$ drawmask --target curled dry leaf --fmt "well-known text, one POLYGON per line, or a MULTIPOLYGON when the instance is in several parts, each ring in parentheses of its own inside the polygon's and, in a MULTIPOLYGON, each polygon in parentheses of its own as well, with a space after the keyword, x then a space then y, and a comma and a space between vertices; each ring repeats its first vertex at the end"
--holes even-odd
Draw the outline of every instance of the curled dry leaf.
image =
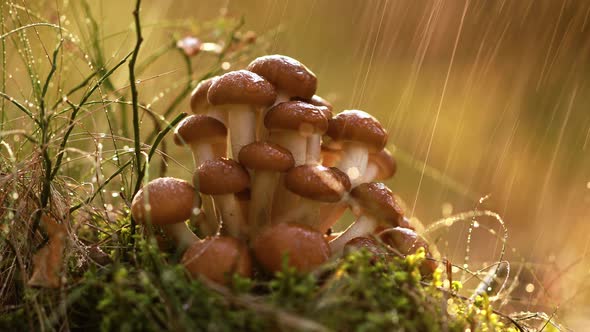
POLYGON ((50 216, 43 215, 42 220, 46 228, 49 239, 46 245, 34 254, 33 259, 33 272, 27 285, 48 288, 59 288, 61 283, 61 274, 63 255, 66 239, 66 224, 60 223, 50 216))

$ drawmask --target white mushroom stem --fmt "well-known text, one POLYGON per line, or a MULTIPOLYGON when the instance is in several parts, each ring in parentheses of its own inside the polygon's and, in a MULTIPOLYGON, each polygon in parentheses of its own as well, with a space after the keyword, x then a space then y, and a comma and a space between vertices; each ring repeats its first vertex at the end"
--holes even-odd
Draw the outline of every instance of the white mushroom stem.
POLYGON ((257 124, 256 113, 257 111, 255 107, 248 105, 241 105, 237 104, 235 105, 227 105, 228 109, 231 109, 228 119, 232 153, 232 158, 237 158, 238 154, 242 147, 255 141, 256 139, 256 130, 257 124))
POLYGON ((228 117, 227 112, 223 107, 215 106, 209 106, 207 110, 203 113, 206 115, 216 119, 221 122, 227 127, 228 127, 228 117))
POLYGON ((280 177, 280 173, 272 171, 267 171, 257 170, 253 176, 251 188, 251 198, 248 217, 250 232, 251 235, 257 234, 259 230, 270 224, 274 192, 280 177))
POLYGON ((353 239, 361 236, 365 236, 374 232, 378 225, 378 221, 374 218, 366 215, 362 215, 344 231, 337 237, 329 243, 331 250, 333 256, 340 256, 346 243, 353 239))
POLYGON ((178 251, 183 252, 189 247, 193 244, 200 240, 188 227, 185 222, 183 222, 160 226, 167 236, 176 243, 176 247, 178 251))
POLYGON ((204 236, 211 236, 216 234, 218 229, 218 223, 214 203, 212 197, 207 195, 201 195, 202 205, 202 209, 205 215, 204 221, 199 227, 200 231, 202 232, 204 236))
POLYGON ((299 219, 294 221, 300 224, 308 225, 316 230, 319 230, 320 224, 320 208, 323 202, 307 199, 302 197, 299 204, 299 208, 303 211, 303 215, 299 219))
POLYGON ((307 139, 306 162, 308 164, 319 164, 321 160, 321 134, 311 134, 307 139))
POLYGON ((288 92, 282 90, 278 90, 277 93, 277 97, 273 105, 273 106, 277 105, 281 103, 290 101, 291 97, 291 95, 287 93, 288 92))
POLYGON ((297 166, 305 164, 306 158, 307 142, 307 138, 294 131, 282 130, 271 131, 270 135, 269 140, 273 143, 280 145, 288 150, 292 153, 295 162, 294 166, 297 166))
POLYGON ((272 225, 297 219, 304 213, 299 204, 301 196, 295 194, 287 189, 284 184, 284 176, 281 176, 277 185, 274 191, 274 196, 271 214, 271 221, 272 225))
POLYGON ((247 227, 240 205, 234 194, 226 194, 222 195, 213 195, 214 202, 220 212, 221 222, 221 230, 223 233, 239 239, 244 239, 247 227))
POLYGON ((324 233, 334 225, 342 216, 345 212, 348 205, 346 201, 342 201, 337 203, 331 203, 325 204, 320 207, 320 224, 319 231, 324 233))
POLYGON ((349 176, 353 188, 362 182, 363 175, 366 170, 369 153, 368 148, 364 144, 353 142, 348 142, 343 146, 342 157, 337 167, 349 176))
POLYGON ((378 168, 377 164, 376 164, 372 162, 368 162, 367 166, 364 173, 362 175, 362 179, 361 183, 366 183, 371 182, 376 179, 377 176, 379 172, 379 168, 378 168))
MULTIPOLYGON (((197 168, 204 162, 208 160, 212 160, 218 157, 226 156, 225 146, 219 149, 219 146, 224 144, 198 143, 194 143, 190 145, 193 156, 193 159, 195 163, 195 168, 197 168)), ((205 223, 199 226, 204 235, 213 235, 216 233, 218 226, 218 220, 211 196, 203 195, 202 198, 202 208, 205 213, 205 223)), ((197 183, 193 184, 198 187, 197 183)), ((195 221, 192 218, 191 221, 195 221)))

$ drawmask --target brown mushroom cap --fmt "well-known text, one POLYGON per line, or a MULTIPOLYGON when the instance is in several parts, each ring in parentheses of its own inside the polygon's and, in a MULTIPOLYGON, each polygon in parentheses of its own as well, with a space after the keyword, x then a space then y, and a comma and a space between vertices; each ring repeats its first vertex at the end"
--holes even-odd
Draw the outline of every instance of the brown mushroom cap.
POLYGON ((326 134, 331 137, 334 141, 350 141, 359 142, 367 145, 370 152, 377 152, 381 150, 385 147, 388 137, 387 133, 378 121, 374 117, 367 113, 359 110, 347 110, 338 114, 331 119, 329 123, 329 127, 326 134))
POLYGON ((197 177, 201 192, 208 195, 220 195, 240 192, 246 189, 249 185, 249 175, 247 171, 244 167, 234 160, 226 158, 219 158, 206 161, 198 167, 194 177, 197 177))
POLYGON ((264 119, 264 124, 267 129, 271 130, 276 129, 298 131, 307 134, 324 134, 328 128, 328 120, 321 110, 310 104, 299 101, 290 101, 275 105, 267 113, 264 119))
POLYGON ((276 98, 276 92, 274 86, 262 77, 249 71, 243 70, 239 70, 226 73, 218 78, 210 87, 207 96, 209 102, 213 105, 240 104, 244 104, 260 106, 269 106, 273 104, 276 98))
POLYGON ((345 244, 343 251, 345 255, 349 253, 354 252, 360 250, 365 250, 369 252, 373 257, 378 258, 382 258, 388 256, 390 254, 384 245, 374 238, 370 237, 361 236, 352 239, 345 244))
POLYGON ((388 179, 394 176, 396 172, 397 168, 397 164, 395 160, 388 149, 383 149, 383 150, 369 155, 369 161, 376 164, 379 170, 377 175, 376 180, 383 180, 388 179))
POLYGON ((362 213, 376 217, 379 221, 384 222, 392 226, 399 226, 403 221, 403 211, 397 199, 390 189, 384 183, 363 183, 354 188, 353 189, 350 194, 363 211, 362 213))
POLYGON ((201 115, 190 115, 181 121, 177 126, 174 133, 174 140, 175 144, 180 145, 189 144, 193 142, 222 142, 226 140, 227 136, 227 128, 222 122, 212 117, 201 115))
POLYGON ((284 172, 293 167, 294 165, 294 159, 291 152, 279 145, 267 142, 254 142, 243 147, 240 151, 238 156, 241 164, 248 168, 258 170, 264 170, 280 172, 284 172))
POLYGON ((349 191, 351 187, 351 183, 347 175, 338 169, 334 167, 329 168, 322 165, 300 165, 290 170, 285 176, 285 187, 289 190, 308 199, 326 202, 338 202, 345 193, 349 191))
POLYGON ((219 76, 215 76, 202 81, 201 81, 191 93, 190 101, 190 105, 192 112, 196 114, 201 113, 201 110, 204 110, 209 104, 207 97, 208 90, 215 80, 219 78, 219 76))
POLYGON ((279 90, 285 90, 290 96, 294 96, 306 99, 310 99, 315 93, 317 86, 317 79, 314 73, 301 63, 295 59, 282 55, 268 55, 256 59, 248 65, 247 70, 251 71, 265 78, 279 90))
POLYGON ((257 261, 262 265, 264 269, 270 272, 274 272, 282 270, 282 264, 284 255, 289 255, 288 265, 302 272, 307 272, 317 267, 327 261, 330 256, 330 248, 324 236, 320 233, 308 226, 297 224, 285 223, 281 223, 264 229, 254 240, 252 247, 257 261))
MULTIPOLYGON (((399 251, 402 255, 414 254, 419 248, 423 247, 427 258, 432 258, 427 241, 420 236, 414 231, 410 229, 399 227, 387 229, 379 233, 378 236, 384 243, 399 251)), ((433 259, 426 259, 421 266, 421 272, 424 274, 431 274, 437 268, 437 264, 433 259)))
POLYGON ((195 278, 201 274, 211 280, 220 284, 227 284, 231 282, 231 274, 236 273, 241 276, 249 278, 252 274, 252 261, 246 245, 236 238, 221 236, 209 237, 194 244, 185 251, 181 261, 192 277, 195 278))
POLYGON ((290 99, 296 101, 303 101, 318 107, 325 107, 331 113, 333 110, 333 105, 329 102, 323 98, 317 95, 313 95, 310 99, 306 99, 298 97, 294 97, 290 99))
POLYGON ((330 167, 336 166, 338 162, 341 158, 342 152, 342 150, 340 150, 332 149, 330 146, 322 144, 321 147, 322 164, 325 166, 330 167))
MULTIPOLYGON (((153 179, 147 185, 140 189, 133 199, 131 209, 132 216, 138 222, 143 223, 150 222, 155 225, 164 225, 182 222, 190 218, 195 202, 196 193, 194 187, 189 183, 183 180, 169 177, 153 179)), ((200 207, 200 197, 197 203, 200 207)))

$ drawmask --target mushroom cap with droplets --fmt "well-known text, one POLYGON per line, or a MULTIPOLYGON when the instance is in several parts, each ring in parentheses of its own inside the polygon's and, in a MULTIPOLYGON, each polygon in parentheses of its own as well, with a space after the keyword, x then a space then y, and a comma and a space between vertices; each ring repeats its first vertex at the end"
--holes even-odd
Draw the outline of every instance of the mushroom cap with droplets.
POLYGON ((383 149, 387 142, 388 134, 376 118, 363 111, 357 110, 345 110, 332 118, 329 122, 329 127, 326 133, 334 141, 345 141, 362 143, 366 145, 370 152, 377 152, 383 149))
POLYGON ((297 131, 304 135, 319 134, 325 133, 328 128, 328 120, 322 111, 315 106, 301 101, 290 101, 275 105, 267 113, 264 119, 264 124, 267 129, 271 130, 288 130, 297 131))
POLYGON ((227 128, 222 122, 212 117, 201 115, 190 115, 181 121, 177 126, 174 133, 174 140, 175 144, 180 145, 196 143, 196 142, 203 143, 224 142, 227 138, 227 128))
POLYGON ((309 199, 324 202, 337 202, 341 200, 344 194, 351 190, 351 182, 347 175, 338 169, 334 167, 329 168, 322 165, 300 165, 287 172, 284 179, 286 188, 296 194, 309 199))
POLYGON ((218 78, 209 88, 207 96, 209 103, 213 105, 242 104, 260 106, 269 106, 273 104, 276 99, 276 92, 274 86, 262 77, 249 71, 243 70, 239 70, 226 73, 218 78))
POLYGON ((403 210, 395 195, 393 193, 384 183, 363 183, 352 189, 350 193, 351 196, 354 200, 356 208, 360 208, 360 213, 373 216, 379 221, 393 227, 398 226, 403 223, 403 210))
POLYGON ((204 112, 206 108, 210 105, 207 99, 207 94, 209 89, 213 82, 219 78, 219 76, 215 76, 202 81, 201 81, 191 93, 190 102, 190 108, 193 113, 198 114, 204 112))
POLYGON ((295 59, 282 55, 268 55, 257 58, 248 65, 247 70, 251 71, 265 78, 279 90, 286 92, 290 97, 298 97, 306 99, 310 99, 315 93, 317 86, 317 79, 314 73, 301 63, 295 59))
POLYGON ((190 217, 194 207, 198 207, 201 203, 200 198, 191 184, 183 180, 169 177, 155 179, 151 181, 137 192, 133 199, 131 209, 132 216, 137 222, 145 224, 149 222, 155 225, 162 225, 178 223, 186 220, 190 217))
POLYGON ((207 160, 200 165, 194 175, 194 177, 198 177, 194 183, 199 183, 199 189, 201 193, 209 195, 221 195, 241 192, 249 186, 250 180, 247 170, 240 164, 233 159, 223 158, 218 158, 211 160, 207 160))
POLYGON ((322 234, 308 226, 304 225, 289 223, 281 223, 263 229, 255 239, 252 244, 253 251, 257 260, 264 269, 269 272, 281 271, 284 256, 288 254, 288 265, 295 268, 301 272, 308 272, 319 266, 328 260, 330 256, 330 248, 327 241, 322 234))
POLYGON ((195 278, 201 275, 217 283, 224 285, 231 283, 231 275, 235 273, 243 277, 251 277, 252 273, 252 260, 246 244, 235 238, 224 236, 218 236, 214 237, 209 237, 194 244, 186 250, 182 257, 181 262, 185 267, 191 276, 195 278))
POLYGON ((284 172, 293 167, 294 165, 294 159, 290 151, 277 144, 266 142, 253 142, 243 147, 240 151, 238 156, 241 164, 248 168, 256 170, 263 170, 279 172, 284 172))

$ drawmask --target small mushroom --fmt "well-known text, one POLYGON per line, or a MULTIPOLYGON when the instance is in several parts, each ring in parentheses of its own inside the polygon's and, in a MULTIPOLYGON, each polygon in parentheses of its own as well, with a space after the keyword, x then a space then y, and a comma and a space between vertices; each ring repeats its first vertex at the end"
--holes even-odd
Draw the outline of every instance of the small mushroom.
POLYGON ((396 227, 404 224, 403 212, 395 196, 388 187, 381 183, 364 183, 352 189, 350 193, 352 210, 354 214, 359 218, 354 222, 341 234, 330 243, 331 248, 333 253, 339 255, 346 243, 356 237, 369 235, 376 231, 381 224, 387 227, 396 227))
MULTIPOLYGON (((296 216, 290 216, 296 218, 296 222, 310 226, 317 230, 319 229, 320 219, 320 208, 322 203, 335 203, 341 201, 350 190, 351 186, 348 176, 336 168, 328 168, 321 165, 302 165, 291 169, 285 176, 285 187, 292 192, 302 197, 297 208, 292 208, 297 210, 303 212, 296 216)), ((287 221, 295 221, 290 219, 287 221)))
POLYGON ((432 255, 426 240, 421 237, 413 230, 401 227, 397 227, 393 228, 389 228, 379 233, 378 236, 384 243, 396 250, 399 254, 404 255, 414 254, 420 247, 424 248, 426 256, 426 260, 421 265, 420 270, 423 275, 430 275, 437 269, 437 264, 432 255))
POLYGON ((282 55, 270 55, 257 58, 248 65, 247 70, 255 73, 263 77, 276 87, 277 95, 275 105, 288 101, 294 97, 309 99, 314 95, 317 87, 317 79, 314 73, 301 63, 295 59, 282 55))
POLYGON ((191 149, 196 168, 205 161, 227 156, 227 128, 223 123, 213 117, 202 115, 190 115, 181 121, 175 129, 174 136, 174 140, 175 144, 180 146, 184 145, 188 145, 191 149))
POLYGON ((253 171, 251 188, 252 198, 250 204, 248 218, 249 226, 251 235, 255 234, 261 228, 269 224, 271 219, 271 210, 273 202, 274 191, 279 181, 280 174, 292 168, 294 164, 294 160, 292 154, 284 148, 276 144, 265 142, 254 142, 243 147, 239 154, 239 160, 242 165, 253 171))
POLYGON ((365 172, 367 165, 369 153, 377 153, 385 147, 387 140, 387 133, 376 119, 368 113, 358 110, 346 110, 334 116, 330 122, 326 135, 330 136, 333 144, 338 144, 342 145, 343 155, 337 167, 346 173, 350 177, 353 188, 362 182, 362 176, 365 172))
POLYGON ((230 283, 232 274, 237 274, 243 277, 252 277, 252 260, 246 244, 239 240, 231 237, 223 236, 217 236, 213 237, 208 237, 195 243, 184 252, 181 262, 192 277, 197 278, 203 276, 219 284, 226 285, 230 283))
POLYGON ((169 177, 158 178, 151 181, 137 192, 132 201, 131 212, 132 216, 136 221, 145 225, 150 224, 160 226, 167 236, 171 238, 176 244, 177 250, 182 251, 200 239, 187 227, 186 222, 200 205, 200 199, 193 186, 189 183, 183 180, 169 177))
POLYGON ((319 106, 324 107, 331 113, 333 110, 333 105, 329 102, 323 98, 317 95, 313 95, 310 99, 306 99, 298 97, 292 97, 291 100, 299 101, 303 101, 313 105, 315 106, 319 106))
POLYGON ((191 93, 190 101, 190 105, 191 111, 195 114, 201 114, 209 116, 214 118, 220 121, 227 127, 227 112, 221 107, 215 106, 210 104, 207 98, 207 94, 209 89, 213 82, 219 78, 219 76, 215 76, 202 81, 201 81, 191 93))
POLYGON ((237 162, 231 159, 223 158, 218 158, 206 161, 199 166, 194 176, 199 178, 194 180, 199 182, 200 186, 199 189, 201 193, 212 196, 221 216, 222 222, 222 233, 238 238, 245 238, 247 227, 245 218, 235 194, 244 190, 249 186, 250 180, 247 170, 237 162))
POLYGON ((292 153, 295 160, 295 166, 306 164, 307 142, 308 137, 315 135, 322 135, 328 128, 328 120, 321 110, 310 104, 298 101, 289 101, 277 105, 271 108, 266 115, 264 121, 265 126, 269 131, 269 141, 280 145, 286 148, 292 153))
POLYGON ((362 182, 371 182, 375 180, 379 181, 383 181, 392 178, 395 174, 397 169, 397 165, 395 160, 388 149, 384 149, 376 153, 369 154, 367 167, 365 172, 363 176, 362 182))
POLYGON ((209 89, 207 97, 210 104, 217 106, 221 106, 228 111, 228 127, 230 130, 230 135, 232 151, 232 157, 237 158, 238 154, 242 147, 256 140, 257 116, 261 108, 267 107, 273 104, 276 98, 276 92, 274 87, 262 77, 254 73, 244 70, 229 72, 216 79, 209 89))
POLYGON ((280 223, 266 228, 254 239, 252 246, 255 257, 262 267, 267 271, 272 273, 282 270, 283 257, 288 256, 288 265, 295 268, 300 272, 308 272, 316 268, 327 261, 330 256, 330 248, 324 236, 310 227, 304 225, 288 223, 280 223))
POLYGON ((342 154, 340 149, 335 149, 329 145, 325 144, 321 144, 321 164, 327 167, 334 167, 339 163, 342 154))

